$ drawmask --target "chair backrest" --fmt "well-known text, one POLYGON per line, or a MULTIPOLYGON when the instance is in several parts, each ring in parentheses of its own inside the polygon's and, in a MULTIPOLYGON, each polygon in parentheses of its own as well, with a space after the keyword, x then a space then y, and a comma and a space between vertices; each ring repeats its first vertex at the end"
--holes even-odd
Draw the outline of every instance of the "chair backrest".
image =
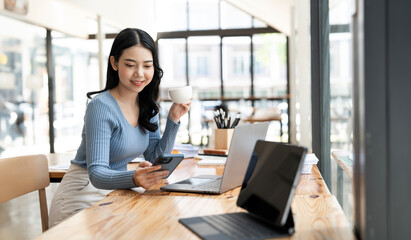
POLYGON ((50 183, 47 157, 44 155, 29 155, 27 156, 22 156, 0 159, 0 203, 2 203, 33 191, 39 190, 39 197, 43 231, 48 230, 48 214, 46 197, 45 193, 45 189, 50 183))

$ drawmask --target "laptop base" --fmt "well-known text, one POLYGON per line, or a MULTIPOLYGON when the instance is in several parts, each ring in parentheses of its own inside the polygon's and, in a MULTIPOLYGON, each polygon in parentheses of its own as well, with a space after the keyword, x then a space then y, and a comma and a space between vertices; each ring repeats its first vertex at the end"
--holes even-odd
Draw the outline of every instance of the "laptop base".
POLYGON ((188 179, 171 184, 161 187, 160 189, 165 191, 182 192, 200 193, 209 194, 221 194, 220 189, 221 184, 222 176, 218 175, 201 175, 199 176, 193 177, 188 179), (204 187, 207 185, 211 185, 209 184, 215 185, 210 187, 204 187))

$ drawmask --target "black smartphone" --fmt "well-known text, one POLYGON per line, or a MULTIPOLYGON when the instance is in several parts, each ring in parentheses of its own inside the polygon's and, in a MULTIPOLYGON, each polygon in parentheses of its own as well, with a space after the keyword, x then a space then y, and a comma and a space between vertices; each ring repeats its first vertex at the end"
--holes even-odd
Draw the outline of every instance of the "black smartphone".
POLYGON ((169 174, 165 177, 163 178, 168 178, 170 175, 174 170, 180 163, 184 158, 184 155, 182 154, 163 154, 158 157, 153 165, 161 165, 161 169, 160 169, 156 171, 169 170, 169 174))

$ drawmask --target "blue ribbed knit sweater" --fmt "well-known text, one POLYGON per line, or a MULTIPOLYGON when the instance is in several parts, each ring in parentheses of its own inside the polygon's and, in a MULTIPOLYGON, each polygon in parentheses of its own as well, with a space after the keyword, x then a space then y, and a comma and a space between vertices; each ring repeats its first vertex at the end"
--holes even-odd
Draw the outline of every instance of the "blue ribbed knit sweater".
MULTIPOLYGON (((153 132, 146 130, 142 131, 138 126, 135 128, 128 123, 115 99, 108 90, 99 94, 91 100, 87 106, 84 125, 82 132, 82 140, 77 152, 75 159, 71 161, 72 163, 88 169, 89 176, 91 182, 96 188, 107 189, 131 188, 136 187, 133 180, 134 171, 127 171, 127 164, 132 160, 142 154, 144 154, 145 159, 152 162, 161 154, 171 153, 179 126, 180 125, 167 118, 166 128, 163 135, 160 139, 160 130, 153 132)), ((157 115, 150 120, 158 123, 159 119, 157 115)))

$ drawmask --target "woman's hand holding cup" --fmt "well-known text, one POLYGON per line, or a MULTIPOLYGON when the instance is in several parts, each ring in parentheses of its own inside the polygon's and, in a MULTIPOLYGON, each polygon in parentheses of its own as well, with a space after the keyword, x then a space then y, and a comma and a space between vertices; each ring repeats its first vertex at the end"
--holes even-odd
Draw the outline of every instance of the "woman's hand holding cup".
POLYGON ((173 104, 170 109, 168 117, 173 121, 177 123, 178 121, 179 123, 180 118, 189 111, 191 103, 192 97, 192 87, 190 86, 184 86, 186 87, 182 87, 169 90, 169 95, 171 99, 173 102, 173 104))

